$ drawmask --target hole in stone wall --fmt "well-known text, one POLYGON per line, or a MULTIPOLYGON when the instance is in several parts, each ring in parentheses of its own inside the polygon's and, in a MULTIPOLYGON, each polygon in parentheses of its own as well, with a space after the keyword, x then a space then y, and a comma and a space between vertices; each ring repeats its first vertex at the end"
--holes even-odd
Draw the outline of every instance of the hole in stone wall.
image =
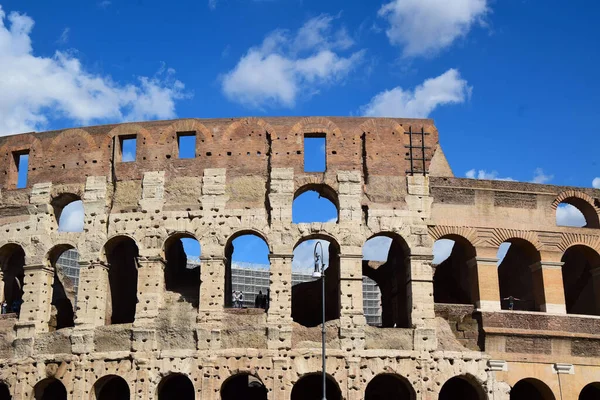
POLYGON ((108 273, 110 294, 107 297, 107 313, 106 324, 113 324, 132 323, 135 318, 135 313, 137 301, 138 259, 139 253, 138 248, 134 240, 125 236, 120 236, 112 239, 105 245, 105 253, 109 266, 108 273))
POLYGON ((163 378, 160 382, 157 389, 158 395, 158 400, 195 400, 195 390, 192 382, 186 375, 175 373, 163 378))
POLYGON ((53 378, 47 378, 37 383, 34 387, 34 398, 37 400, 67 400, 67 392, 65 387, 63 383, 57 379, 53 378))
POLYGON ((540 254, 533 244, 522 239, 510 239, 500 245, 497 255, 498 261, 498 275, 500 290, 501 305, 502 309, 528 311, 539 311, 543 301, 543 279, 540 268, 536 268, 536 263, 540 263, 540 254))
POLYGON ((411 384, 406 378, 392 374, 381 374, 374 377, 367 386, 364 399, 369 400, 397 399, 408 400, 416 400, 416 394, 411 384))
POLYGON ((79 254, 76 249, 69 245, 60 245, 55 247, 49 252, 48 259, 54 272, 54 277, 52 287, 51 314, 49 322, 49 330, 51 331, 74 326, 76 304, 80 270, 79 265, 79 254))
POLYGON ((196 154, 196 132, 177 132, 178 148, 178 158, 183 159, 191 158, 195 158, 196 154))
POLYGON ((95 383, 93 388, 94 394, 94 398, 97 400, 130 400, 130 390, 126 381, 119 376, 114 375, 110 375, 101 378, 95 383))
POLYGON ((119 139, 119 153, 121 162, 134 162, 136 159, 137 137, 136 135, 128 135, 126 136, 120 136, 119 139))
POLYGON ((323 397, 322 390, 322 376, 319 372, 318 374, 312 374, 306 375, 299 379, 293 386, 290 399, 293 400, 303 400, 319 398, 330 400, 341 400, 342 397, 340 389, 336 381, 330 376, 326 374, 326 393, 323 397))
POLYGON ((598 214, 592 205, 582 199, 573 197, 566 199, 557 206, 556 213, 556 225, 559 226, 579 227, 594 228, 600 228, 600 224, 598 214))
POLYGON ((486 398, 482 388, 474 383, 466 377, 461 376, 459 377, 454 377, 445 382, 440 391, 438 399, 441 400, 454 400, 458 399, 465 400, 482 400, 486 398))
POLYGON ((550 388, 546 384, 539 380, 532 378, 527 378, 519 381, 512 387, 510 394, 510 399, 545 400, 554 400, 555 398, 550 388))
POLYGON ((564 254, 561 261, 563 262, 562 271, 565 300, 567 313, 571 314, 600 315, 600 306, 598 298, 598 290, 594 288, 599 286, 597 281, 600 277, 595 274, 600 271, 600 256, 596 251, 589 247, 582 245, 577 245, 569 248, 564 254))
POLYGON ((333 222, 338 222, 337 194, 332 189, 325 185, 307 185, 297 191, 292 206, 292 223, 333 222))
POLYGON ((3 274, 4 294, 4 299, 3 308, 6 313, 15 313, 18 317, 23 301, 23 288, 24 276, 25 254, 24 250, 18 245, 14 244, 7 244, 0 249, 0 261, 3 274))
POLYGON ((326 172, 326 138, 324 133, 307 133, 304 137, 304 172, 326 172))
POLYGON ((433 264, 435 269, 434 278, 434 299, 435 303, 457 304, 473 304, 477 287, 473 286, 478 282, 470 276, 472 270, 469 267, 469 262, 475 258, 475 249, 469 241, 462 237, 454 235, 449 235, 435 242, 433 247, 434 253, 434 259, 433 264))
POLYGON ((267 389, 258 378, 250 374, 237 374, 227 379, 223 384, 221 388, 221 400, 235 400, 239 399, 258 400, 267 400, 267 389))
POLYGON ((70 193, 64 193, 52 199, 51 203, 58 226, 58 232, 82 232, 83 230, 85 213, 83 203, 78 195, 70 193))
POLYGON ((600 399, 600 382, 595 382, 587 385, 583 388, 579 395, 579 400, 595 400, 600 399))
POLYGON ((167 299, 167 303, 182 301, 189 303, 196 309, 199 305, 200 275, 200 262, 201 248, 199 242, 191 235, 182 234, 172 236, 165 242, 165 258, 166 262, 165 271, 165 286, 167 291, 176 295, 171 300, 167 299))
POLYGON ((29 160, 29 150, 14 152, 13 155, 17 173, 17 181, 16 188, 18 189, 27 187, 28 176, 29 160))
POLYGON ((3 382, 0 382, 0 400, 11 400, 12 398, 9 388, 7 384, 3 382))

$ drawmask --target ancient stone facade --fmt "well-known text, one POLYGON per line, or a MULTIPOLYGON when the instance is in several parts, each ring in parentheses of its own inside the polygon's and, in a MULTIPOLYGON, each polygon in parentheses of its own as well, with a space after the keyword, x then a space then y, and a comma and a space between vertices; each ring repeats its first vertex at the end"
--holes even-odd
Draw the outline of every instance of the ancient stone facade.
POLYGON ((336 118, 201 119, 122 124, 0 137, 0 260, 4 282, 2 298, 17 299, 22 284, 22 305, 18 319, 11 313, 0 318, 0 397, 18 399, 47 398, 122 398, 165 399, 174 386, 198 399, 232 399, 237 389, 260 388, 247 398, 289 399, 320 398, 318 374, 321 370, 320 327, 294 321, 292 309, 310 301, 292 293, 291 265, 294 248, 305 239, 329 239, 336 266, 328 276, 327 302, 335 305, 327 324, 328 398, 359 399, 391 398, 422 399, 596 398, 600 377, 600 190, 511 182, 455 179, 440 146, 433 120, 336 118), (268 310, 228 310, 227 273, 232 240, 247 232, 265 239, 270 251, 270 306, 268 310), (80 255, 80 278, 73 324, 58 322, 54 297, 60 277, 54 270, 57 253, 75 247, 80 255), (195 237, 203 247, 200 272, 182 277, 193 290, 176 295, 167 255, 170 238, 195 237), (338 207, 338 222, 299 224, 292 223, 292 201, 306 190, 317 190, 338 207), (373 277, 381 287, 384 327, 367 326, 362 309, 362 275, 373 277), (320 174, 303 171, 304 135, 325 136, 327 169, 320 174), (63 206, 74 199, 82 199, 85 209, 84 232, 58 232, 56 223, 63 206), (367 240, 379 234, 393 239, 387 263, 362 262, 362 248, 367 240), (586 228, 556 227, 555 216, 559 203, 571 203, 586 216, 586 228), (438 238, 456 241, 450 259, 432 266, 432 246, 438 238), (196 158, 178 159, 178 135, 196 135, 196 158), (29 153, 28 184, 17 190, 18 156, 29 153), (121 140, 136 137, 136 161, 123 163, 121 140), (505 241, 512 245, 498 268, 497 249, 505 241), (517 298, 514 310, 505 299, 517 298))

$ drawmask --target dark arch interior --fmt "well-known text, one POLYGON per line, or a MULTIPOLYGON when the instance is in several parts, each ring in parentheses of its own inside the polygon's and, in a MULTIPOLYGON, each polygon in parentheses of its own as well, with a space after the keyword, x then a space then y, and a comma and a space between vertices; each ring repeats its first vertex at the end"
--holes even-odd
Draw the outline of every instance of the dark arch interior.
POLYGON ((192 382, 187 376, 180 374, 173 374, 162 379, 158 387, 158 400, 195 400, 195 390, 192 382))
MULTIPOLYGON (((322 283, 321 279, 318 279, 292 285, 292 319, 297 323, 307 327, 314 327, 322 324, 322 283)), ((312 237, 308 239, 318 239, 329 243, 329 258, 324 260, 326 265, 325 274, 325 321, 340 319, 340 286, 339 282, 340 274, 339 246, 333 241, 331 241, 326 238, 312 237)), ((315 244, 311 241, 311 245, 315 244)), ((314 266, 306 266, 311 268, 314 266)))
POLYGON ((267 400, 267 390, 263 384, 255 376, 248 374, 238 374, 226 380, 221 389, 221 400, 235 400, 239 399, 252 400, 267 400))
POLYGON ((591 383, 585 386, 582 390, 579 395, 579 400, 596 400, 600 399, 600 383, 598 382, 594 382, 596 383, 591 383))
POLYGON ((106 254, 109 265, 108 278, 109 276, 110 300, 110 307, 107 308, 111 310, 110 319, 106 319, 112 324, 132 323, 135 318, 135 312, 137 300, 137 281, 138 277, 137 264, 137 259, 139 255, 137 246, 131 238, 125 237, 119 237, 111 240, 106 246, 106 254))
POLYGON ((196 309, 199 305, 200 275, 200 266, 191 269, 188 260, 181 238, 195 239, 190 236, 176 236, 168 239, 165 245, 165 255, 166 263, 164 276, 166 290, 179 294, 181 299, 189 303, 196 309))
POLYGON ((523 379, 515 384, 511 390, 510 395, 510 400, 554 400, 555 398, 552 392, 546 384, 536 379, 523 379))
POLYGON ((390 399, 399 400, 414 400, 416 397, 414 390, 407 380, 398 376, 389 374, 383 374, 375 377, 370 381, 366 389, 364 400, 386 400, 390 399))
POLYGON ((600 220, 598 214, 592 205, 586 201, 582 199, 575 197, 571 197, 562 201, 561 203, 569 204, 577 208, 583 215, 587 224, 583 227, 590 228, 600 228, 600 220))
POLYGON ((467 304, 474 304, 474 283, 477 281, 471 275, 471 268, 467 265, 475 256, 475 249, 466 239, 456 236, 449 236, 441 239, 447 239, 455 241, 450 256, 435 267, 433 283, 434 287, 434 303, 467 304))
POLYGON ((450 379, 443 385, 439 396, 439 400, 483 400, 484 398, 482 390, 475 387, 466 377, 455 377, 450 379))
POLYGON ((67 400, 67 391, 62 382, 56 379, 52 378, 48 378, 41 381, 36 384, 34 388, 34 398, 37 400, 67 400))
POLYGON ((564 288, 567 313, 574 314, 600 315, 600 309, 594 287, 594 278, 591 271, 600 267, 600 255, 592 249, 586 246, 578 245, 567 249, 562 258, 563 265, 562 269, 563 283, 564 288))
MULTIPOLYGON (((322 393, 322 374, 312 374, 303 377, 295 383, 292 390, 290 400, 320 400, 323 398, 322 393)), ((342 400, 341 392, 337 383, 327 374, 326 385, 326 400, 342 400)))
POLYGON ((61 266, 57 262, 62 254, 73 248, 70 246, 57 246, 49 253, 49 261, 54 271, 54 277, 52 287, 52 299, 51 303, 53 307, 53 312, 49 324, 50 331, 74 326, 74 320, 75 316, 74 309, 75 296, 76 296, 74 283, 70 278, 66 276, 61 266))
POLYGON ((407 328, 410 324, 407 285, 407 266, 409 251, 407 244, 400 237, 393 235, 392 240, 387 257, 385 262, 379 262, 363 260, 363 275, 375 281, 380 290, 381 296, 381 327, 392 327, 407 328))
POLYGON ((531 268, 532 265, 540 261, 540 255, 536 248, 530 243, 521 239, 509 239, 510 246, 498 269, 501 303, 502 309, 510 309, 510 297, 514 298, 513 305, 513 310, 530 311, 539 311, 541 306, 541 301, 540 297, 543 293, 543 287, 541 278, 534 281, 534 277, 542 273, 539 269, 534 273, 531 268))
POLYGON ((0 400, 11 400, 12 396, 11 397, 10 391, 8 385, 3 382, 0 382, 0 400))
POLYGON ((19 313, 23 295, 24 270, 25 258, 24 250, 20 246, 13 244, 7 244, 0 251, 0 255, 1 267, 3 272, 4 292, 4 299, 7 304, 7 311, 12 312, 19 313))
POLYGON ((99 379, 94 385, 94 391, 96 400, 130 400, 130 391, 127 382, 121 377, 112 375, 99 379))

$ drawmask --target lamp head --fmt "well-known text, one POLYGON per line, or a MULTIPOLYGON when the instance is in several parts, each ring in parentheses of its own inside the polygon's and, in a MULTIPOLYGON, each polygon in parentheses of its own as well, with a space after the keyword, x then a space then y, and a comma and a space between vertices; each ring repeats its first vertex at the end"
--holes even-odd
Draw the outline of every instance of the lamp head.
POLYGON ((314 271, 312 275, 315 278, 320 278, 321 276, 321 267, 320 256, 319 254, 315 254, 314 267, 314 271))

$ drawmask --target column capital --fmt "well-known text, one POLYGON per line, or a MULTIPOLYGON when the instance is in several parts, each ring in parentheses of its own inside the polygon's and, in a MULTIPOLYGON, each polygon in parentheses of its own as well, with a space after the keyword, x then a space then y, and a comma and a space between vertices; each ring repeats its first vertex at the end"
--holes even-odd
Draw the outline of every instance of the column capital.
POLYGON ((274 259, 292 259, 293 257, 293 253, 270 253, 268 256, 269 260, 274 259))
POLYGON ((405 257, 406 260, 415 261, 427 261, 432 262, 434 258, 433 254, 411 254, 405 257))
POLYGON ((139 256, 138 259, 138 263, 142 264, 151 263, 160 263, 164 265, 166 264, 166 262, 163 258, 162 256, 139 256))
POLYGON ((42 271, 49 273, 54 273, 54 269, 52 267, 42 264, 31 264, 23 266, 23 269, 25 272, 42 271))
POLYGON ((356 259, 363 259, 363 255, 361 254, 347 254, 341 253, 343 254, 339 254, 339 258, 356 259))
POLYGON ((549 270, 556 269, 560 270, 564 264, 564 262, 539 261, 534 263, 529 266, 529 267, 533 273, 534 272, 540 269, 549 270))
POLYGON ((78 263, 81 269, 82 268, 94 268, 98 267, 99 268, 108 269, 110 265, 107 262, 99 260, 79 260, 78 263))
POLYGON ((492 264, 497 265, 498 261, 498 258, 490 257, 477 257, 477 256, 467 261, 467 266, 470 267, 474 267, 479 264, 492 264))
POLYGON ((227 258, 223 256, 200 256, 200 259, 201 263, 210 262, 214 262, 212 261, 219 262, 226 262, 227 260, 227 258))

